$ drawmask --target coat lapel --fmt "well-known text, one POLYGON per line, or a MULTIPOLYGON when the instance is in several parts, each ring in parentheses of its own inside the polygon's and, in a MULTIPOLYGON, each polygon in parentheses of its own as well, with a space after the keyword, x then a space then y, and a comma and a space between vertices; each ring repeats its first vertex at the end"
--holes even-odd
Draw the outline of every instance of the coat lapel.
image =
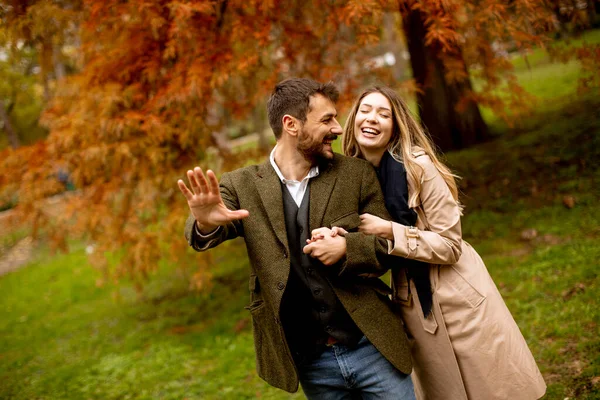
POLYGON ((277 175, 269 161, 259 166, 256 179, 256 185, 268 218, 277 237, 287 250, 288 248, 287 234, 286 232, 281 183, 277 175))
POLYGON ((321 167, 319 176, 310 180, 310 209, 309 213, 310 225, 310 230, 315 229, 323 226, 323 218, 336 181, 336 175, 331 172, 332 167, 328 163, 328 165, 321 167))

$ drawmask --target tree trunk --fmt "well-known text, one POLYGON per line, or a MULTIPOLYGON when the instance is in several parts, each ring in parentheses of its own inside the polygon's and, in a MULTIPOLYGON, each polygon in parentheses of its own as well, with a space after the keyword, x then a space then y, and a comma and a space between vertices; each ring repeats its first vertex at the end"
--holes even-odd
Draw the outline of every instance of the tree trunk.
MULTIPOLYGON (((433 44, 426 47, 425 42, 426 28, 420 11, 412 10, 403 15, 403 27, 407 42, 413 76, 422 92, 417 94, 417 101, 422 124, 427 128, 432 137, 435 144, 443 151, 468 147, 485 139, 488 135, 487 127, 481 116, 478 106, 474 101, 470 101, 459 112, 456 107, 464 96, 473 90, 469 79, 457 83, 448 81, 445 76, 445 68, 443 62, 438 56, 442 51, 439 45, 433 44)), ((456 56, 461 61, 462 67, 467 71, 460 49, 457 49, 456 56)))
POLYGON ((572 18, 570 16, 565 14, 561 12, 560 2, 559 0, 555 0, 551 3, 552 7, 552 11, 556 19, 558 26, 558 33, 560 38, 567 37, 569 36, 569 29, 568 24, 572 18))
POLYGON ((596 9, 597 7, 600 3, 598 0, 588 0, 587 3, 587 9, 586 9, 588 17, 589 26, 593 28, 594 27, 596 27, 597 23, 597 14, 596 9))
POLYGON ((20 141, 17 134, 13 128, 12 123, 11 125, 10 119, 5 107, 4 102, 1 98, 0 100, 0 119, 3 123, 3 129, 7 134, 10 146, 14 149, 18 148, 20 145, 20 141))

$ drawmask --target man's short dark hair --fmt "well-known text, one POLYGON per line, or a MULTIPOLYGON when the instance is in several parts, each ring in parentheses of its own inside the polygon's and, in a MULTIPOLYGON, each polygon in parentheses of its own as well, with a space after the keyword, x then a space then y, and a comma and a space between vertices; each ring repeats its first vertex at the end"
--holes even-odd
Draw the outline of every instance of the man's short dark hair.
POLYGON ((324 84, 311 79, 301 78, 289 78, 277 84, 267 103, 267 111, 270 125, 277 140, 281 137, 283 127, 282 120, 283 116, 287 114, 292 116, 304 123, 306 121, 309 108, 310 97, 319 94, 329 99, 333 102, 337 102, 339 96, 339 92, 332 81, 324 84))

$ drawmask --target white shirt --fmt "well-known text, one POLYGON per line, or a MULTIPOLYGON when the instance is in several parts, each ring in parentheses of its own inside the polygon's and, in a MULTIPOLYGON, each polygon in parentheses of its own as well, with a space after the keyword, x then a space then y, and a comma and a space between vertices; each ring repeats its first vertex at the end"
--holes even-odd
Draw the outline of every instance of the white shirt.
MULTIPOLYGON (((310 179, 319 175, 319 170, 318 166, 313 166, 305 177, 301 181, 293 180, 289 180, 284 177, 276 163, 274 156, 277 144, 270 153, 270 162, 275 171, 282 183, 284 183, 290 194, 299 208, 300 206, 308 185, 309 179, 310 179)), ((202 234, 198 229, 196 224, 194 224, 196 232, 201 238, 207 238, 212 236, 219 232, 221 228, 220 226, 210 233, 206 234, 202 234)))
POLYGON ((270 162, 282 183, 284 183, 290 194, 299 208, 305 193, 308 186, 309 179, 313 178, 319 175, 319 170, 318 166, 313 166, 309 171, 307 175, 301 181, 293 180, 286 179, 281 172, 275 161, 274 157, 275 153, 276 145, 270 154, 270 162))

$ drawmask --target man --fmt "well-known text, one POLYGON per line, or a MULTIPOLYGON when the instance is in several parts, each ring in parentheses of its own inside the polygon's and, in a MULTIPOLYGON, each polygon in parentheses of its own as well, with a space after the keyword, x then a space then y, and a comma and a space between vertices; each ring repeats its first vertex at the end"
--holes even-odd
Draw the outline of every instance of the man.
POLYGON ((389 288, 378 279, 386 270, 379 261, 387 258, 387 241, 357 232, 361 213, 367 212, 387 218, 387 214, 375 172, 367 162, 334 154, 331 144, 342 132, 335 107, 338 93, 333 83, 320 84, 312 80, 295 78, 283 81, 276 86, 268 102, 269 121, 277 141, 268 162, 222 174, 220 185, 212 171, 208 170, 205 176, 199 167, 186 172, 191 190, 180 179, 177 184, 187 200, 191 213, 186 224, 185 234, 190 246, 201 252, 238 236, 244 237, 251 265, 249 284, 252 303, 247 307, 251 313, 258 374, 270 384, 290 392, 295 392, 300 382, 307 397, 317 399, 342 399, 357 395, 363 398, 394 399, 415 399, 409 374, 412 368, 409 348, 401 320, 391 309, 388 294, 389 288), (323 239, 307 244, 312 228, 337 226, 350 231, 345 237, 326 235, 323 239))

